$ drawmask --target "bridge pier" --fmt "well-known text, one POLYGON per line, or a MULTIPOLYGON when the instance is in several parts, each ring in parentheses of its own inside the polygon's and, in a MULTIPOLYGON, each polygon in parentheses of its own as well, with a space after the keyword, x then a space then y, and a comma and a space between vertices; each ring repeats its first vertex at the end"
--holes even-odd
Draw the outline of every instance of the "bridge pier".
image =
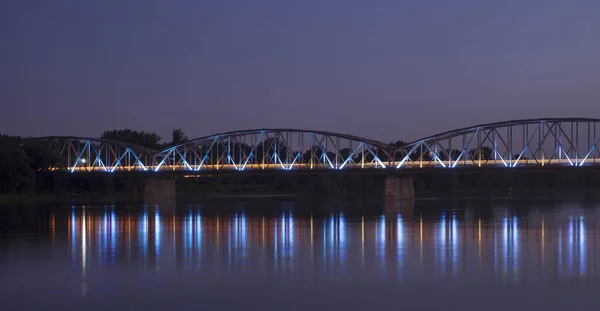
POLYGON ((394 200, 413 200, 415 197, 414 182, 412 177, 404 176, 400 176, 388 175, 385 180, 385 199, 394 200))
POLYGON ((152 177, 147 177, 144 183, 144 192, 145 196, 148 196, 156 198, 174 198, 176 194, 176 185, 174 179, 164 179, 152 177))

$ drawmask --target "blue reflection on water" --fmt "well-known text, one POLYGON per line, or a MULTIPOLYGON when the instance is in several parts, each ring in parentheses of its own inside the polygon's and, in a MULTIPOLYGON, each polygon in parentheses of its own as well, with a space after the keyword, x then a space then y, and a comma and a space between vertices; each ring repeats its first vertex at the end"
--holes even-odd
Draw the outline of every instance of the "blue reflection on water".
POLYGON ((283 211, 280 218, 280 233, 281 237, 280 242, 280 247, 281 257, 286 257, 287 255, 287 246, 288 236, 289 232, 286 229, 286 219, 285 214, 283 211))
POLYGON ((195 237, 196 241, 195 246, 197 251, 196 252, 198 256, 199 260, 201 258, 202 244, 202 220, 200 211, 198 211, 196 217, 195 222, 196 220, 195 230, 196 232, 195 237))
POLYGON ((557 232, 558 236, 558 275, 561 276, 562 274, 562 237, 561 226, 559 223, 557 232))
POLYGON ((404 241, 404 226, 402 217, 401 213, 397 215, 396 223, 397 237, 396 235, 397 243, 397 271, 400 275, 403 264, 404 241))
POLYGON ((503 226, 503 231, 502 235, 503 243, 502 248, 503 272, 505 276, 508 269, 508 259, 509 253, 508 255, 509 233, 509 224, 508 217, 506 214, 506 210, 504 216, 502 220, 503 226))
POLYGON ((193 257, 193 213, 190 209, 187 214, 183 221, 184 225, 183 227, 184 251, 184 257, 187 264, 190 264, 191 260, 193 257))
POLYGON ((573 250, 575 246, 574 240, 575 236, 574 231, 574 225, 573 216, 571 215, 569 216, 568 225, 567 239, 568 245, 567 243, 568 250, 567 255, 568 253, 568 273, 569 275, 573 275, 574 269, 573 265, 574 261, 573 258, 574 254, 573 250))
POLYGON ((140 239, 143 257, 146 258, 147 254, 147 243, 148 235, 147 237, 148 225, 148 220, 147 211, 145 207, 144 209, 141 217, 139 229, 140 233, 140 239))
POLYGON ((238 214, 237 212, 233 217, 232 234, 232 238, 230 246, 234 256, 235 262, 245 262, 246 256, 247 241, 246 236, 246 218, 244 213, 238 214))
POLYGON ((335 214, 332 213, 330 216, 330 223, 328 228, 330 237, 328 251, 329 249, 329 261, 333 264, 337 260, 336 255, 337 251, 336 238, 337 234, 336 225, 336 221, 335 214))
POLYGON ((385 269, 385 263, 386 257, 385 259, 386 239, 386 228, 385 215, 382 215, 379 220, 377 228, 376 246, 377 250, 377 255, 380 261, 382 270, 385 269))
POLYGON ((159 211, 160 210, 156 209, 154 217, 154 240, 155 246, 154 244, 155 250, 155 254, 157 262, 158 267, 158 263, 160 254, 160 246, 161 240, 160 242, 161 230, 161 223, 159 211))
POLYGON ((458 223, 455 212, 452 213, 451 222, 451 237, 452 265, 452 270, 455 275, 458 271, 457 267, 458 263, 458 257, 459 253, 458 248, 459 248, 458 241, 459 234, 458 233, 458 223))
POLYGON ((290 260, 290 265, 294 264, 293 263, 294 251, 294 223, 293 218, 291 213, 289 213, 288 218, 288 225, 287 223, 288 231, 288 235, 287 233, 288 239, 288 245, 289 253, 288 253, 290 260))
POLYGON ((517 276, 519 271, 518 267, 519 257, 519 241, 518 222, 517 217, 513 215, 512 220, 512 224, 513 230, 512 234, 513 240, 513 269, 515 269, 515 279, 517 276))
POLYGON ((586 231, 585 233, 584 219, 583 215, 580 216, 579 227, 579 248, 580 263, 579 261, 580 269, 579 273, 581 277, 585 274, 586 262, 586 247, 585 242, 586 242, 585 238, 586 231))
POLYGON ((247 226, 246 217, 245 213, 242 213, 241 216, 241 236, 241 243, 242 249, 245 253, 247 246, 247 226))
POLYGON ((101 258, 101 262, 102 262, 106 263, 107 259, 108 244, 109 234, 109 221, 107 208, 105 205, 103 215, 102 232, 99 232, 99 238, 102 237, 102 243, 99 243, 99 249, 100 247, 99 256, 101 258))
POLYGON ((329 252, 328 256, 333 259, 335 244, 335 230, 334 232, 335 225, 335 221, 334 214, 332 213, 329 218, 329 225, 327 228, 329 234, 328 251, 329 252))
MULTIPOLYGON (((338 224, 338 228, 337 232, 338 236, 339 244, 338 248, 339 252, 339 261, 342 265, 345 261, 346 253, 346 221, 345 217, 343 213, 339 213, 338 224)), ((340 267, 343 268, 343 265, 340 267)))
POLYGON ((327 259, 326 261, 327 255, 327 224, 325 219, 323 219, 323 232, 322 237, 323 235, 322 248, 322 256, 323 270, 326 270, 327 268, 327 259))
POLYGON ((435 250, 439 252, 436 261, 440 264, 441 269, 441 273, 444 274, 446 269, 446 263, 447 253, 446 245, 447 241, 446 232, 447 228, 446 227, 446 216, 444 212, 442 212, 440 222, 438 226, 438 243, 437 241, 438 246, 435 250))
POLYGON ((76 254, 76 234, 77 228, 76 223, 75 208, 76 207, 72 206, 71 219, 71 246, 72 260, 72 264, 73 268, 75 266, 76 254))
POLYGON ((118 235, 117 227, 117 223, 115 211, 113 206, 111 210, 111 240, 111 263, 113 266, 116 262, 117 242, 117 233, 118 235))
POLYGON ((292 214, 290 213, 288 217, 289 224, 289 228, 290 246, 290 257, 293 258, 294 254, 294 245, 295 233, 295 229, 294 220, 292 214))

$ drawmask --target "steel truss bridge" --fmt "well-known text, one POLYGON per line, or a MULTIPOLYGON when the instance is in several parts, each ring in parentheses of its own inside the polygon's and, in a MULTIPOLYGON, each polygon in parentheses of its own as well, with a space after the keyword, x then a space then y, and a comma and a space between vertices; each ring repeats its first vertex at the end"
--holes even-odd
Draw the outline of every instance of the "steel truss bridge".
POLYGON ((600 119, 571 118, 516 120, 479 125, 445 132, 414 141, 400 147, 373 140, 355 136, 329 132, 292 129, 262 129, 228 132, 198 138, 160 150, 154 150, 122 142, 82 137, 40 137, 27 139, 23 144, 38 143, 47 144, 61 155, 62 163, 52 169, 63 169, 71 172, 168 171, 201 172, 223 170, 296 170, 325 169, 329 170, 364 169, 395 169, 485 167, 530 167, 561 166, 580 167, 600 164, 600 152, 598 148, 600 137, 600 119))

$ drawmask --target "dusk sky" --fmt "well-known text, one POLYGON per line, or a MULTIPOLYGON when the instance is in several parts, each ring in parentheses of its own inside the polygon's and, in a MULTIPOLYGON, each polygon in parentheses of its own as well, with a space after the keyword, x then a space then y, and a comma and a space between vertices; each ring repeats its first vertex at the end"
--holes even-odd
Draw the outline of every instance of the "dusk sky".
POLYGON ((384 141, 409 140, 468 125, 512 119, 547 117, 600 117, 600 1, 596 0, 322 0, 314 1, 254 0, 250 1, 154 0, 1 0, 0 9, 0 133, 29 136, 66 135, 98 137, 104 129, 125 128, 154 131, 169 139, 172 128, 182 128, 190 138, 239 129, 274 127, 335 131, 384 141))

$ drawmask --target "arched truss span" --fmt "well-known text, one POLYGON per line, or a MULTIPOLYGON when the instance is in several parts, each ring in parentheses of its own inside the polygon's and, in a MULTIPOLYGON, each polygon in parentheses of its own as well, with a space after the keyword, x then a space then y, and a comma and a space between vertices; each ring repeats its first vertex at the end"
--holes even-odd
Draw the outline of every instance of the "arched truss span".
POLYGON ((86 171, 100 171, 104 172, 125 171, 147 171, 152 163, 152 160, 157 151, 144 147, 111 140, 81 137, 61 136, 52 136, 50 137, 36 137, 24 139, 23 144, 40 143, 48 144, 50 148, 57 151, 63 160, 62 168, 71 172, 86 171))
POLYGON ((502 166, 506 167, 559 165, 580 166, 596 163, 600 164, 600 156, 598 145, 600 138, 600 119, 574 118, 548 118, 546 119, 535 119, 517 120, 485 124, 449 131, 415 141, 404 146, 407 152, 398 163, 394 163, 397 168, 413 167, 502 166))
POLYGON ((351 168, 386 168, 389 163, 391 146, 381 142, 349 135, 328 132, 291 129, 256 129, 223 133, 199 138, 166 148, 155 156, 155 170, 182 170, 195 171, 229 169, 234 170, 263 169, 280 169, 284 170, 322 168, 334 169, 351 168))

